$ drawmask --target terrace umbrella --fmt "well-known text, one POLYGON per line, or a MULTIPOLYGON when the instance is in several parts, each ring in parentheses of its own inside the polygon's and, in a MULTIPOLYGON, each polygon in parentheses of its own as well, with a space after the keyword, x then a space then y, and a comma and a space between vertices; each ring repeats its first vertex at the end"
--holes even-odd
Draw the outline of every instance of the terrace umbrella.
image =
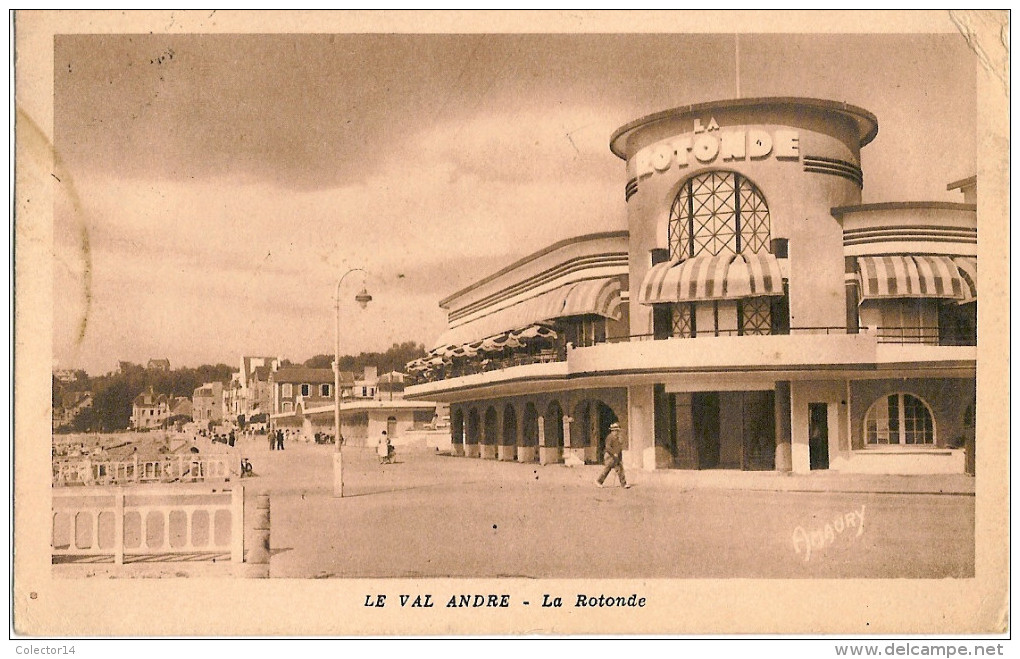
POLYGON ((483 349, 487 349, 491 351, 500 351, 507 348, 512 349, 522 347, 523 343, 516 338, 511 331, 486 339, 483 349))
POLYGON ((526 339, 524 340, 539 338, 550 340, 555 339, 558 335, 556 331, 544 325, 532 325, 512 333, 515 339, 526 339))
POLYGON ((448 354, 452 357, 472 357, 478 354, 478 350, 469 345, 463 345, 458 347, 448 354))

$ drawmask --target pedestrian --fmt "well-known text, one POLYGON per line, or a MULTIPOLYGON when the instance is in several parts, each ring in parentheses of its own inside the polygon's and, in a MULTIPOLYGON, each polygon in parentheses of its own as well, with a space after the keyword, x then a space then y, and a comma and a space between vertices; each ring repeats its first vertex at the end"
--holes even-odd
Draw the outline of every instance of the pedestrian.
POLYGON ((277 450, 284 450, 284 431, 281 429, 277 429, 277 450))
POLYGON ((236 435, 235 437, 235 432, 232 428, 229 433, 228 439, 228 443, 230 447, 234 447, 235 445, 236 435))
POLYGON ((383 430, 378 444, 377 451, 381 463, 388 463, 392 461, 392 448, 391 441, 386 430, 383 430))
POLYGON ((628 490, 630 486, 626 481, 622 459, 622 452, 623 448, 619 434, 620 428, 619 424, 614 422, 610 426, 609 432, 605 441, 605 466, 597 482, 599 487, 604 487, 606 479, 610 472, 615 469, 621 486, 628 490))
POLYGON ((270 450, 275 450, 276 442, 276 433, 271 427, 268 431, 269 445, 270 450))

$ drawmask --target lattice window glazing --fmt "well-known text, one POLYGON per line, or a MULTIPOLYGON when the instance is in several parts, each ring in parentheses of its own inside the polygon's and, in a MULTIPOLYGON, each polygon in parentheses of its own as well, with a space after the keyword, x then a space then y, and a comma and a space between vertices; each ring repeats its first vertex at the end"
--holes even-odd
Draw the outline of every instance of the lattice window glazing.
POLYGON ((695 332, 695 319, 694 305, 691 303, 684 302, 672 304, 671 331, 671 336, 681 338, 690 338, 694 336, 695 332))
POLYGON ((713 171, 694 176, 683 184, 671 207, 669 223, 669 246, 671 259, 680 260, 701 254, 717 255, 725 252, 732 253, 768 251, 770 246, 770 223, 768 207, 759 189, 747 179, 734 172, 713 171))
POLYGON ((767 297, 744 298, 741 302, 741 330, 743 335, 771 335, 772 328, 771 300, 767 297))

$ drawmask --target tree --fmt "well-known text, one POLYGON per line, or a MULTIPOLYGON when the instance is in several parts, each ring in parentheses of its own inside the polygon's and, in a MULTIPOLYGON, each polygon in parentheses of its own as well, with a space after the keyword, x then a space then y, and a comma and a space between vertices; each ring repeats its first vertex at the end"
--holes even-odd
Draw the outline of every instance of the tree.
MULTIPOLYGON (((340 358, 340 370, 349 371, 359 372, 366 366, 376 366, 380 373, 392 371, 403 371, 407 362, 422 357, 426 354, 424 345, 411 341, 400 343, 395 343, 383 353, 375 352, 361 352, 356 356, 343 354, 340 358)), ((303 365, 310 368, 332 368, 333 356, 320 354, 312 357, 305 361, 303 365)))

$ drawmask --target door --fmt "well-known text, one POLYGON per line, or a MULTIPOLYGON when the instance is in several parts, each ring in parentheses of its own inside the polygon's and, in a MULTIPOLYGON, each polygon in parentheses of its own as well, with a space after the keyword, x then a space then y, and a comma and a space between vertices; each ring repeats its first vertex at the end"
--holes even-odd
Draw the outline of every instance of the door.
POLYGON ((718 467, 720 456, 720 398, 718 392, 697 392, 692 395, 692 417, 693 433, 698 451, 698 465, 700 469, 718 467))
POLYGON ((828 405, 824 403, 809 403, 809 445, 810 469, 829 469, 828 417, 828 405))

